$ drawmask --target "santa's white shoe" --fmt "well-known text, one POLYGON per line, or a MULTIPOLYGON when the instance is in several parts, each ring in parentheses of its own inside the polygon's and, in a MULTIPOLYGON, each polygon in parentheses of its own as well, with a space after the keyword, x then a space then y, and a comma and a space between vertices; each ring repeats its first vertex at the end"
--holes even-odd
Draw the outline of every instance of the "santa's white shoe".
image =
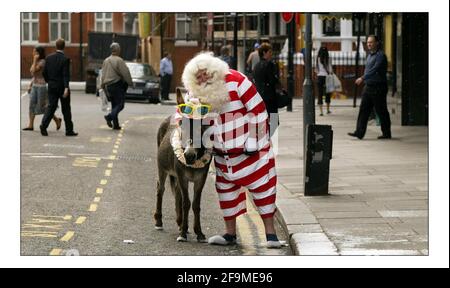
POLYGON ((277 249, 287 246, 287 245, 286 241, 267 241, 267 248, 272 249, 277 249))
POLYGON ((227 241, 224 237, 225 236, 220 235, 216 235, 211 237, 208 239, 208 244, 213 245, 218 245, 223 246, 232 245, 236 244, 236 238, 234 237, 231 241, 227 241))

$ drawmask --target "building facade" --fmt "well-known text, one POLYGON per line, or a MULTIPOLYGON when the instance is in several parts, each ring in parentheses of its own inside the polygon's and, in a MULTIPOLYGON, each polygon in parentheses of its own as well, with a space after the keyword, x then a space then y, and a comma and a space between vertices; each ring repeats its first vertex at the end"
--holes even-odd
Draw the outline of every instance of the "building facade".
POLYGON ((87 57, 88 35, 89 31, 138 34, 138 26, 137 13, 102 12, 88 13, 52 12, 48 13, 28 12, 23 12, 21 15, 21 78, 31 78, 29 69, 32 63, 32 51, 34 47, 39 45, 44 47, 47 55, 55 51, 55 40, 63 37, 66 41, 65 53, 71 60, 71 79, 74 81, 82 81, 86 78, 87 57))

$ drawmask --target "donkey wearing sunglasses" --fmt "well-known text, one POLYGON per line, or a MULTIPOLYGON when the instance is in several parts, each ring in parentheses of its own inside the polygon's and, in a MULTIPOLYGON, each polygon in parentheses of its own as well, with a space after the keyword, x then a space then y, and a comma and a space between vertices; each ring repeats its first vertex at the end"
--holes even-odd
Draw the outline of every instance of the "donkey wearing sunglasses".
MULTIPOLYGON (((194 231, 197 236, 197 242, 206 242, 206 238, 202 231, 200 221, 200 210, 201 194, 208 175, 212 149, 204 148, 202 139, 206 131, 211 126, 202 119, 193 119, 179 113, 182 117, 176 121, 173 120, 172 116, 164 120, 159 128, 157 137, 158 149, 158 153, 157 157, 159 178, 157 182, 157 199, 156 210, 154 217, 156 221, 155 227, 158 231, 163 229, 162 214, 162 201, 165 188, 165 183, 168 175, 172 192, 175 198, 176 217, 176 221, 179 227, 179 235, 176 241, 183 242, 187 242, 188 222, 188 217, 191 204, 188 192, 188 182, 194 182, 194 195, 192 204, 192 208, 194 213, 194 231)), ((185 107, 181 90, 177 88, 177 101, 180 107, 185 107)), ((191 112, 188 108, 187 112, 191 112)))

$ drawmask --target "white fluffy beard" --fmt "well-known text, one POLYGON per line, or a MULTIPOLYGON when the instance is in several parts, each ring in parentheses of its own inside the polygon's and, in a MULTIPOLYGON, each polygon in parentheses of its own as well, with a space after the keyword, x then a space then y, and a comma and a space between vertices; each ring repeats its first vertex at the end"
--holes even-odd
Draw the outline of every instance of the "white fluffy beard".
POLYGON ((196 85, 198 84, 191 85, 191 89, 189 91, 189 97, 198 98, 201 103, 211 105, 212 112, 220 113, 223 106, 230 101, 229 95, 227 90, 225 80, 211 80, 201 85, 196 85))

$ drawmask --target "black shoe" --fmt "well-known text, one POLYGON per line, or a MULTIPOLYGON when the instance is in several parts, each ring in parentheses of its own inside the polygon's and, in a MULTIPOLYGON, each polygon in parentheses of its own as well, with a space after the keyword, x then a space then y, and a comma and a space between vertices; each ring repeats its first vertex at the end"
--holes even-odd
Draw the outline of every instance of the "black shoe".
POLYGON ((379 138, 377 139, 391 139, 392 138, 391 135, 382 135, 377 137, 379 138))
POLYGON ((32 131, 35 129, 33 128, 27 127, 22 129, 24 131, 32 131))
POLYGON ((111 119, 110 121, 107 115, 105 115, 104 118, 106 121, 108 127, 112 128, 113 127, 111 119))
POLYGON ((346 134, 350 135, 348 136, 359 138, 357 139, 361 139, 364 137, 361 137, 355 133, 350 133, 352 132, 346 134))
POLYGON ((66 136, 76 136, 79 134, 73 131, 69 131, 71 132, 66 132, 66 136))
POLYGON ((40 126, 40 131, 42 136, 48 136, 48 132, 47 132, 46 128, 45 128, 42 126, 40 126))
POLYGON ((113 127, 113 130, 120 130, 123 128, 120 126, 117 126, 113 127))

